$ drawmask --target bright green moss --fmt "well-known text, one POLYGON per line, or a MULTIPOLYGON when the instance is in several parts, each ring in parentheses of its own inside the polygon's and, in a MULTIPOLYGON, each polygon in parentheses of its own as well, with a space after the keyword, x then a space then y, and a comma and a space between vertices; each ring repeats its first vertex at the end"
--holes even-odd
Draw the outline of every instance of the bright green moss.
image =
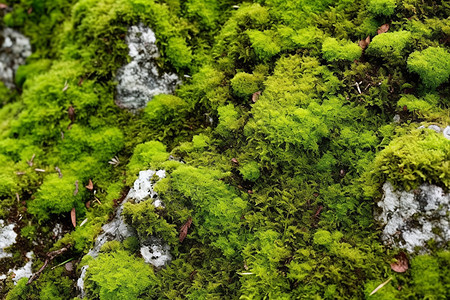
POLYGON ((231 85, 233 89, 233 90, 237 96, 244 97, 251 95, 255 92, 257 92, 260 88, 261 83, 255 75, 249 74, 244 72, 240 72, 235 75, 231 81, 231 85))
POLYGON ((274 32, 270 31, 265 31, 263 32, 255 30, 246 31, 249 38, 253 48, 258 58, 264 61, 266 61, 281 51, 280 47, 274 32))
POLYGON ((395 59, 402 59, 399 57, 405 53, 405 49, 411 42, 411 33, 407 31, 398 31, 396 32, 389 32, 377 35, 373 39, 369 45, 367 52, 368 54, 385 58, 388 58, 393 55, 395 56, 395 59))
POLYGON ((427 97, 423 99, 418 99, 413 95, 403 95, 400 99, 397 104, 398 107, 403 109, 405 106, 407 110, 422 114, 426 114, 433 110, 434 107, 436 107, 437 103, 436 99, 433 97, 427 97))
POLYGON ((408 58, 407 64, 410 71, 419 74, 422 81, 427 87, 431 88, 435 88, 444 83, 448 81, 450 74, 450 53, 446 49, 438 47, 430 47, 422 51, 416 51, 411 54, 408 58))
POLYGON ((159 142, 155 141, 150 141, 143 144, 137 145, 130 160, 127 167, 129 171, 127 183, 132 184, 137 177, 139 171, 146 170, 152 167, 154 168, 163 162, 168 159, 169 155, 166 151, 166 146, 159 142))
POLYGON ((169 224, 158 212, 151 201, 145 201, 138 204, 125 203, 123 214, 128 223, 136 229, 141 236, 155 236, 161 238, 169 244, 174 245, 178 243, 178 234, 177 230, 173 224, 169 224))
POLYGON ((199 169, 189 166, 180 166, 171 175, 173 188, 189 199, 189 201, 194 206, 195 217, 193 221, 197 228, 197 232, 201 237, 212 239, 212 244, 222 250, 225 256, 230 257, 236 256, 236 252, 239 248, 245 237, 237 235, 240 228, 239 221, 240 217, 247 207, 246 201, 237 196, 233 189, 217 179, 226 174, 210 169, 199 169))
POLYGON ((178 69, 188 67, 192 60, 192 53, 190 49, 186 44, 185 40, 180 37, 173 37, 168 40, 168 44, 166 52, 168 57, 171 61, 174 66, 178 69))
MULTIPOLYGON (((146 120, 150 123, 151 126, 156 128, 161 127, 179 126, 181 121, 185 117, 187 106, 186 102, 179 97, 172 95, 161 94, 156 96, 150 101, 149 101, 144 111, 146 120)), ((161 128, 164 130, 166 128, 161 128)))
POLYGON ((368 10, 372 13, 376 15, 385 16, 389 16, 393 14, 395 9, 397 5, 395 0, 369 0, 368 6, 368 10))
POLYGON ((376 182, 380 184, 388 180, 396 186, 408 190, 415 187, 424 182, 435 184, 448 188, 450 187, 450 177, 448 163, 450 160, 450 141, 445 138, 442 134, 438 134, 430 130, 415 130, 409 134, 395 138, 386 148, 377 155, 372 173, 376 182))
POLYGON ((83 182, 79 181, 77 177, 66 174, 61 178, 59 178, 58 174, 50 174, 45 177, 44 181, 39 189, 35 199, 28 203, 28 211, 37 217, 40 222, 43 221, 48 220, 52 214, 68 213, 75 207, 80 215, 84 204, 83 200, 86 193, 83 182), (76 188, 76 182, 78 185, 78 192, 75 192, 76 188))
POLYGON ((102 300, 113 299, 129 300, 138 299, 145 295, 155 295, 158 282, 151 267, 145 263, 142 259, 138 258, 123 250, 118 250, 112 252, 104 253, 100 253, 96 259, 90 260, 85 283, 87 292, 90 297, 97 297, 102 300))
POLYGON ((322 245, 326 246, 330 245, 332 241, 331 234, 329 231, 323 230, 318 230, 314 235, 314 243, 318 245, 322 245))
POLYGON ((339 41, 333 38, 326 38, 322 45, 322 50, 323 56, 326 60, 331 62, 339 60, 346 60, 350 61, 357 60, 361 56, 362 50, 358 45, 353 43, 349 41, 339 41))
POLYGON ((258 163, 254 161, 250 161, 250 162, 244 164, 238 169, 245 180, 256 181, 260 176, 261 175, 260 170, 258 163))
POLYGON ((415 289, 420 296, 425 298, 434 299, 444 299, 445 288, 440 279, 440 268, 439 263, 437 259, 429 255, 421 255, 414 258, 411 262, 411 269, 413 281, 415 289))

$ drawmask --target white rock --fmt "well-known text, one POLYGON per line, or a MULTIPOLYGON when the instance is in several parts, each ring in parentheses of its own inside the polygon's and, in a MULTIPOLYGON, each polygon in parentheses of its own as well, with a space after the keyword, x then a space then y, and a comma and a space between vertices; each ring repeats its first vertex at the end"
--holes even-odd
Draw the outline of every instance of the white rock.
POLYGON ((17 284, 18 281, 23 278, 30 278, 32 275, 33 274, 32 269, 32 260, 33 252, 31 251, 26 254, 26 256, 29 260, 23 267, 16 269, 11 269, 7 272, 10 273, 14 273, 15 275, 13 278, 14 284, 17 284))
POLYGON ((4 28, 0 33, 0 35, 4 35, 4 41, 2 45, 0 45, 0 80, 3 81, 8 88, 14 88, 14 77, 15 73, 20 65, 24 64, 27 57, 31 55, 31 46, 28 38, 23 35, 17 31, 10 28, 4 28))
POLYGON ((434 130, 436 133, 440 133, 441 129, 439 126, 435 125, 430 125, 429 124, 428 129, 434 130))
POLYGON ((120 106, 132 110, 144 108, 148 102, 155 96, 159 94, 168 94, 173 93, 180 81, 177 75, 172 73, 161 73, 157 66, 155 59, 160 56, 158 48, 156 44, 156 38, 154 32, 142 24, 129 27, 126 38, 129 49, 129 55, 132 59, 131 62, 118 70, 116 78, 118 82, 117 89, 117 101, 120 106))
POLYGON ((447 126, 443 131, 443 133, 444 137, 450 140, 450 126, 447 126))
POLYGON ((423 253, 427 241, 432 239, 439 244, 444 244, 450 241, 450 229, 448 225, 450 220, 449 212, 450 194, 445 194, 441 187, 428 184, 422 184, 418 189, 409 192, 403 191, 395 191, 392 185, 388 181, 383 185, 384 197, 378 202, 381 212, 375 214, 375 218, 384 226, 382 234, 382 239, 387 245, 405 249, 409 252, 414 252, 416 247, 420 248, 423 253), (436 228, 436 233, 432 231, 436 228))
POLYGON ((155 238, 151 238, 143 242, 141 247, 140 252, 146 263, 149 263, 156 267, 161 267, 163 266, 172 259, 170 252, 170 245, 165 244, 162 240, 155 238))
POLYGON ((8 257, 12 257, 12 254, 5 252, 4 249, 13 245, 16 241, 17 234, 14 231, 15 224, 11 224, 5 225, 5 221, 0 219, 0 259, 3 258, 8 257))
POLYGON ((86 275, 87 270, 89 266, 87 265, 86 265, 81 268, 81 274, 77 281, 77 288, 80 294, 80 298, 84 298, 86 294, 84 288, 84 282, 86 275))
POLYGON ((98 236, 94 244, 94 247, 87 253, 94 258, 98 256, 101 248, 106 242, 115 240, 118 241, 122 241, 131 236, 136 236, 135 230, 124 221, 122 214, 123 208, 125 203, 132 199, 137 203, 144 201, 148 199, 152 199, 155 206, 163 206, 163 205, 157 194, 153 189, 153 184, 151 180, 155 174, 160 179, 165 178, 166 175, 165 170, 160 170, 156 171, 152 170, 140 171, 139 176, 134 183, 133 187, 129 192, 126 197, 117 209, 113 219, 102 227, 103 232, 98 236))

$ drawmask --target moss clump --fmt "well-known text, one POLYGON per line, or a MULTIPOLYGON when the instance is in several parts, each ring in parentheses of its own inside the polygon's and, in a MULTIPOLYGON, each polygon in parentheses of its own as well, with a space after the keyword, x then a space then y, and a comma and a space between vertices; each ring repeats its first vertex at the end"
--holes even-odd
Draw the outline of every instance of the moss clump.
POLYGON ((344 41, 346 40, 339 41, 333 38, 326 38, 322 45, 322 50, 323 56, 327 61, 331 62, 341 60, 345 60, 350 61, 357 60, 361 56, 362 50, 359 46, 349 41, 344 41))
POLYGON ((375 160, 373 173, 376 182, 382 183, 388 180, 397 187, 408 190, 416 187, 421 183, 426 182, 448 188, 450 187, 450 175, 448 165, 450 157, 450 141, 445 138, 442 134, 438 134, 430 130, 414 130, 409 134, 395 138, 385 149, 378 154, 375 160))
POLYGON ((254 75, 243 72, 240 72, 235 75, 231 81, 231 85, 233 89, 233 90, 237 96, 244 97, 251 95, 256 92, 260 89, 261 81, 254 75))
POLYGON ((398 1, 394 0, 369 0, 368 6, 368 10, 372 13, 376 15, 383 16, 391 16, 394 12, 395 9, 397 5, 396 2, 398 1))
POLYGON ((244 164, 238 169, 245 180, 255 181, 259 178, 261 174, 260 172, 260 168, 257 162, 253 161, 251 161, 249 162, 244 164))
POLYGON ((79 214, 83 211, 84 204, 83 199, 85 198, 86 192, 82 181, 80 181, 74 176, 66 175, 61 178, 56 174, 51 174, 47 176, 39 189, 35 199, 29 202, 28 207, 29 212, 37 217, 40 222, 50 219, 51 214, 58 214, 70 212, 73 208, 77 208, 79 214))
POLYGON ((166 146, 160 142, 154 141, 150 141, 145 143, 137 145, 134 151, 129 163, 127 167, 129 171, 128 178, 129 184, 132 184, 137 177, 139 171, 146 170, 150 168, 155 168, 167 159, 169 155, 166 151, 166 146))
POLYGON ((405 53, 405 48, 412 42, 411 38, 412 36, 410 32, 406 31, 398 31, 396 32, 389 32, 381 34, 376 35, 371 42, 367 50, 368 54, 380 57, 387 59, 391 56, 395 56, 394 59, 400 60, 401 55, 405 53))
POLYGON ((439 47, 430 47, 422 51, 416 51, 411 54, 408 58, 407 64, 410 71, 419 74, 422 81, 427 87, 431 88, 435 88, 444 83, 448 81, 450 74, 450 53, 446 49, 439 47))
POLYGON ((124 250, 118 250, 105 253, 100 253, 96 259, 90 261, 85 284, 88 295, 98 295, 99 299, 103 300, 110 299, 138 299, 145 295, 154 295, 159 284, 150 265, 145 264, 143 260, 136 257, 124 250))

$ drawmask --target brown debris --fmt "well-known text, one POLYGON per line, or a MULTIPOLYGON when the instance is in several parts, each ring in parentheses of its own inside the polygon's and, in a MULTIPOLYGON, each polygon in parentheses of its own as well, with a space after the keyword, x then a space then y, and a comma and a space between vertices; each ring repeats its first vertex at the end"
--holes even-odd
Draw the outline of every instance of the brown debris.
POLYGON ((365 40, 361 40, 359 41, 359 45, 363 50, 367 48, 367 47, 370 43, 371 39, 370 40, 370 36, 367 36, 365 40))
POLYGON ((87 186, 84 186, 89 190, 93 190, 93 183, 91 179, 89 179, 89 182, 87 186))
POLYGON ((403 252, 401 252, 393 258, 397 259, 396 260, 396 262, 390 264, 392 270, 399 273, 402 273, 407 271, 409 267, 408 266, 408 259, 405 253, 403 252))
POLYGON ((73 194, 75 197, 78 193, 79 189, 78 183, 78 180, 76 180, 75 183, 75 189, 73 194))
POLYGON ((390 28, 389 24, 384 24, 378 28, 377 33, 379 34, 386 33, 389 29, 390 28))
POLYGON ((75 229, 76 225, 76 209, 74 208, 72 208, 71 213, 71 218, 72 224, 74 227, 75 229))
POLYGON ((37 279, 42 271, 47 267, 48 263, 52 261, 53 259, 67 251, 69 248, 70 250, 71 245, 70 244, 68 245, 58 250, 57 250, 47 253, 47 257, 42 267, 35 273, 31 276, 27 283, 27 285, 31 284, 33 281, 37 279))
POLYGON ((180 231, 179 240, 181 244, 187 235, 188 230, 190 227, 192 223, 192 219, 193 218, 189 217, 185 224, 180 228, 180 231))
POLYGON ((256 103, 259 98, 261 95, 261 91, 258 91, 252 94, 252 102, 255 103, 256 103))

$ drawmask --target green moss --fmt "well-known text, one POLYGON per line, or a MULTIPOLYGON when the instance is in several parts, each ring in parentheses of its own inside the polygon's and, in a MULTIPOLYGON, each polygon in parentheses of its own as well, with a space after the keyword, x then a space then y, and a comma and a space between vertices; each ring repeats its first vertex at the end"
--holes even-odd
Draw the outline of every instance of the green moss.
POLYGON ((376 15, 387 16, 389 16, 393 14, 395 9, 397 5, 395 0, 369 0, 368 6, 368 10, 372 13, 376 15))
POLYGON ((86 291, 90 297, 97 297, 100 299, 138 299, 144 295, 155 295, 158 282, 150 266, 144 263, 144 261, 133 256, 123 250, 119 250, 106 253, 100 253, 96 259, 90 261, 85 283, 86 287, 86 291))
POLYGON ((260 176, 261 175, 260 170, 258 163, 254 161, 250 161, 250 162, 243 164, 239 169, 240 172, 245 180, 256 181, 260 176))
POLYGON ((346 60, 351 61, 356 60, 360 57, 362 52, 361 48, 357 45, 349 41, 339 41, 333 38, 326 38, 322 45, 322 49, 323 57, 328 61, 346 60))
POLYGON ((231 81, 231 85, 233 89, 233 90, 237 96, 244 97, 251 95, 259 90, 260 88, 261 83, 255 75, 249 74, 244 72, 240 72, 235 75, 231 81))
POLYGON ((162 143, 154 141, 150 141, 143 144, 137 145, 134 151, 129 163, 127 167, 129 171, 128 178, 129 184, 132 184, 137 177, 139 171, 146 170, 150 168, 155 168, 164 161, 168 159, 169 155, 166 151, 166 147, 162 143))
POLYGON ((82 213, 84 205, 83 200, 86 193, 83 187, 83 182, 79 181, 76 176, 71 176, 67 174, 61 178, 59 178, 58 174, 51 174, 46 176, 43 183, 39 189, 35 199, 28 203, 28 211, 37 217, 40 222, 50 219, 51 214, 58 214, 70 212, 72 208, 76 208, 79 214, 82 213), (76 192, 76 182, 78 185, 78 192, 76 192))
POLYGON ((426 182, 448 188, 450 185, 448 164, 450 149, 450 141, 431 130, 414 130, 409 134, 396 138, 382 151, 377 156, 374 163, 374 168, 371 173, 378 184, 388 180, 396 186, 408 190, 416 187, 420 184, 426 182))
POLYGON ((415 289, 420 296, 425 298, 444 299, 443 296, 446 292, 445 291, 445 287, 442 283, 440 279, 440 268, 439 263, 437 259, 431 256, 427 255, 422 255, 414 258, 411 262, 411 269, 413 281, 415 289))
POLYGON ((450 75, 450 53, 443 48, 437 47, 430 47, 422 51, 416 51, 411 54, 408 58, 407 64, 410 71, 419 74, 422 81, 427 87, 431 88, 435 88, 447 81, 450 75))
POLYGON ((399 60, 401 59, 401 55, 405 54, 405 48, 412 42, 411 38, 412 36, 410 32, 406 31, 399 31, 395 32, 389 32, 381 34, 376 35, 371 42, 367 50, 368 54, 388 59, 391 56, 395 56, 394 59, 399 60))

